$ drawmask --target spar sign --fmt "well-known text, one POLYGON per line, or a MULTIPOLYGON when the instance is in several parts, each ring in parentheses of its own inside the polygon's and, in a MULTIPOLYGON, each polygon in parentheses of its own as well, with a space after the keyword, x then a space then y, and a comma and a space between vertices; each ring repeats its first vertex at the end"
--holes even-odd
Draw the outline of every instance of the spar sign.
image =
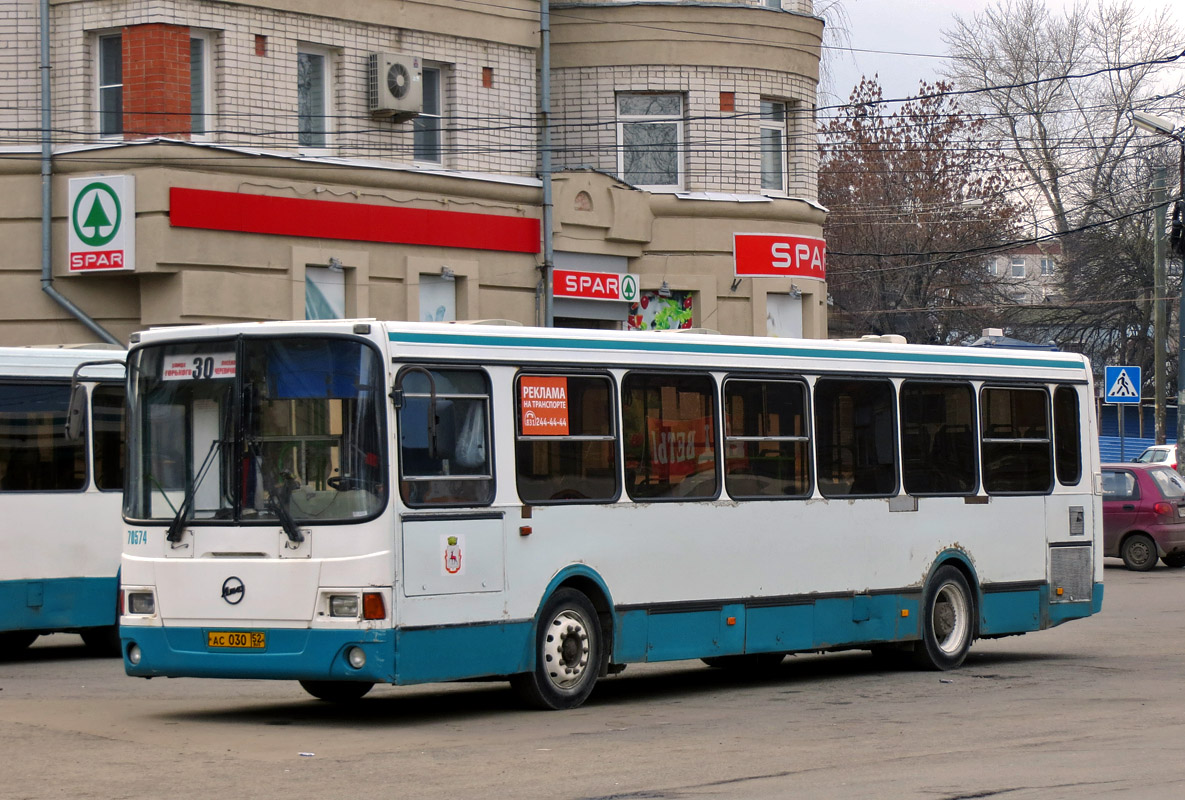
POLYGON ((739 277, 799 277, 825 280, 825 242, 822 238, 779 234, 759 234, 737 233, 734 237, 734 253, 735 275, 739 277))
POLYGON ((76 273, 120 271, 132 271, 135 267, 135 212, 134 177, 129 175, 117 176, 102 176, 70 179, 68 195, 69 211, 69 272, 76 273))
POLYGON ((553 296, 593 300, 605 300, 634 302, 638 297, 638 285, 636 276, 628 274, 555 269, 553 273, 553 296))

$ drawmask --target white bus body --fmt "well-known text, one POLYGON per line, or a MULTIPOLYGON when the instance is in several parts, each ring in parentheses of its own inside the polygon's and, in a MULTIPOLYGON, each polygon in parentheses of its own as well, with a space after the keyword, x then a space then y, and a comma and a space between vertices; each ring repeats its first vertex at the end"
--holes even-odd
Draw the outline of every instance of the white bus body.
POLYGON ((973 639, 1036 631, 1098 612, 1102 603, 1101 514, 1091 369, 1074 354, 821 341, 333 320, 146 331, 129 355, 129 463, 122 570, 124 659, 129 675, 297 679, 320 698, 361 696, 375 682, 403 684, 505 675, 537 706, 570 707, 584 701, 595 679, 631 662, 703 658, 716 665, 770 664, 786 653, 859 647, 911 654, 930 668, 958 667, 973 639), (160 461, 181 462, 179 475, 164 480, 160 461))
POLYGON ((124 374, 122 363, 84 366, 78 377, 87 394, 85 435, 78 441, 68 441, 64 430, 73 376, 80 363, 122 361, 126 353, 115 349, 0 347, 0 508, 4 513, 0 532, 0 657, 24 648, 41 634, 66 631, 81 633, 88 645, 114 654, 119 651, 116 631, 120 542, 104 522, 117 516, 122 499, 124 374))

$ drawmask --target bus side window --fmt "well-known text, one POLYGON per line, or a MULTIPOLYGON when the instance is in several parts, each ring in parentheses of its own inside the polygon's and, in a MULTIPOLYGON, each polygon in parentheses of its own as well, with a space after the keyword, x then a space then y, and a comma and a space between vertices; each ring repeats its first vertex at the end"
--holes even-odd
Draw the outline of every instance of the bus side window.
POLYGON ((398 379, 404 398, 398 417, 400 452, 400 491, 403 501, 410 506, 446 505, 487 505, 493 501, 494 483, 491 459, 490 392, 488 379, 483 371, 470 369, 431 369, 432 383, 419 367, 402 371, 398 379), (428 419, 434 406, 434 419, 428 419))
POLYGON ((806 422, 806 385, 800 382, 783 380, 751 380, 729 379, 724 383, 725 427, 725 485, 730 497, 741 499, 808 497, 811 489, 806 422))
POLYGON ((1049 396, 1044 388, 986 387, 981 392, 982 469, 984 490, 993 494, 1037 494, 1050 492, 1053 484, 1053 466, 1052 441, 1049 428, 1049 396))
POLYGON ((815 436, 819 488, 824 497, 867 496, 890 496, 897 488, 894 395, 892 383, 886 380, 863 380, 840 378, 820 378, 815 385, 815 436))
POLYGON ((611 381, 603 376, 559 375, 524 375, 517 380, 517 415, 516 474, 519 497, 524 503, 574 502, 613 502, 620 494, 616 436, 613 423, 615 407, 611 381))
POLYGON ((623 435, 627 491, 632 499, 668 499, 677 500, 717 497, 719 490, 715 443, 715 384, 710 376, 699 374, 650 374, 631 372, 622 381, 623 435))
POLYGON ((85 488, 85 438, 72 442, 65 437, 65 422, 70 393, 69 385, 22 383, 0 384, 0 491, 76 491, 85 488))
POLYGON ((1077 390, 1070 386, 1059 386, 1055 389, 1053 402, 1054 418, 1055 464, 1058 481, 1064 485, 1077 485, 1082 478, 1081 437, 1079 427, 1079 407, 1077 390))
POLYGON ((126 438, 125 403, 125 390, 123 386, 100 385, 94 388, 91 397, 93 424, 92 442, 95 485, 99 490, 119 490, 123 489, 124 467, 124 450, 123 443, 126 438))
POLYGON ((912 495, 969 495, 976 491, 976 446, 973 432, 975 415, 973 390, 969 384, 909 380, 903 383, 900 395, 900 409, 902 440, 903 485, 906 493, 912 495))

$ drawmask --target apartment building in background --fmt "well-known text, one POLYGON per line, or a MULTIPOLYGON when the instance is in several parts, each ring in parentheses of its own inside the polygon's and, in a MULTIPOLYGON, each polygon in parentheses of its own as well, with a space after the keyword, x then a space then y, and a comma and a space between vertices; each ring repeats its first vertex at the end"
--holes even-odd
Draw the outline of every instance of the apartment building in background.
MULTIPOLYGON (((124 343, 134 330, 158 325, 339 317, 427 320, 502 319, 538 325, 547 304, 542 290, 541 69, 540 4, 532 0, 462 5, 434 0, 241 0, 13 0, 0 29, 0 235, 0 345, 94 341, 80 315, 124 343), (42 8, 48 11, 49 122, 45 124, 39 32, 42 8), (43 168, 50 174, 49 273, 44 268, 43 168), (47 127, 52 158, 45 160, 42 133, 47 127)), ((577 2, 550 4, 550 135, 555 325, 599 328, 701 327, 737 334, 826 337, 826 293, 821 245, 823 213, 816 195, 815 100, 823 25, 808 0, 712 2, 577 2)))
POLYGON ((1063 253, 1061 242, 1051 241, 1023 246, 990 256, 987 260, 987 271, 990 277, 997 279, 1002 291, 1009 301, 1018 304, 1060 303, 1059 274, 1063 253))

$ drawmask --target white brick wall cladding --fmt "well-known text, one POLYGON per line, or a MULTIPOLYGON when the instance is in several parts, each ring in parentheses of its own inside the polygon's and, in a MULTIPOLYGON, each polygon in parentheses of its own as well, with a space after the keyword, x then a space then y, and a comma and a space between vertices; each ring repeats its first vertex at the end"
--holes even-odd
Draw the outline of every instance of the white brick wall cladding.
POLYGON ((554 159, 558 167, 587 166, 617 174, 616 93, 633 91, 681 93, 685 99, 685 190, 690 191, 711 191, 760 194, 759 105, 761 99, 781 100, 798 109, 791 114, 787 134, 789 174, 788 196, 817 199, 817 151, 812 110, 815 102, 815 83, 799 75, 769 70, 700 67, 631 66, 553 70, 553 105, 561 110, 552 142, 557 149, 554 159), (720 112, 721 91, 735 92, 735 112, 720 112))
MULTIPOLYGON (((535 175, 535 137, 536 83, 534 50, 330 18, 198 0, 86 0, 53 6, 53 68, 54 124, 58 143, 92 141, 96 135, 93 50, 94 33, 150 22, 186 25, 214 32, 213 66, 216 113, 211 140, 224 144, 283 149, 296 148, 297 108, 296 72, 298 46, 307 43, 332 50, 334 99, 329 151, 338 156, 407 162, 412 160, 412 123, 372 117, 366 109, 366 56, 373 51, 403 52, 445 65, 445 113, 454 119, 457 129, 445 134, 445 167, 517 175, 535 175), (267 57, 255 56, 255 35, 267 36, 267 57), (493 88, 481 88, 482 67, 494 67, 493 88)), ((0 17, 0 74, 0 127, 19 132, 0 131, 1 144, 36 143, 40 126, 36 0, 17 0, 17 14, 0 17)))
MULTIPOLYGON (((780 5, 781 10, 808 15, 813 15, 813 0, 781 0, 780 5)), ((609 5, 615 2, 629 3, 634 0, 556 0, 557 4, 570 5, 609 5)), ((772 5, 765 0, 706 0, 717 4, 746 5, 772 8, 772 5)))

